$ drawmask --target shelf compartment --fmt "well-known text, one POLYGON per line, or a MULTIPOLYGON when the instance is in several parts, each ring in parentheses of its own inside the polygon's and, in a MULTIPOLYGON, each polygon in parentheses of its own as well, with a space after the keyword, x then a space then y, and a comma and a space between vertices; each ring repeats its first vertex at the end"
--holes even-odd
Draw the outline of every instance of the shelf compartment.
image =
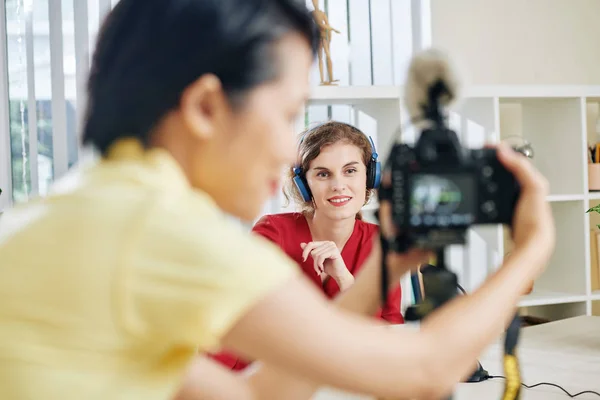
MULTIPOLYGON (((587 294, 587 268, 580 268, 587 265, 585 221, 584 201, 561 201, 550 203, 552 210, 556 228, 556 244, 545 271, 534 281, 534 293, 549 293, 568 294, 566 298, 587 294)), ((505 255, 511 251, 512 245, 507 229, 505 229, 504 248, 505 255)), ((566 296, 560 295, 556 298, 563 298, 566 296)), ((527 299, 536 299, 534 296, 527 299)), ((543 299, 549 296, 542 296, 543 299)))
POLYGON ((522 137, 530 142, 534 149, 533 163, 550 182, 550 194, 557 195, 583 194, 585 190, 585 175, 584 167, 586 162, 584 158, 586 146, 583 141, 585 106, 583 99, 579 98, 531 98, 527 99, 501 98, 499 106, 500 114, 500 138, 504 139, 510 136, 522 137))

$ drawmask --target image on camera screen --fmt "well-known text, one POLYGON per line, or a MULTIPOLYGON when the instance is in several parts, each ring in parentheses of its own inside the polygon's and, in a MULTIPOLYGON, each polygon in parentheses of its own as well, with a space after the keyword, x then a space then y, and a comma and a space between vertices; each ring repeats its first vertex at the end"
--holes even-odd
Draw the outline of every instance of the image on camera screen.
POLYGON ((474 216, 475 185, 472 177, 468 175, 456 174, 419 174, 412 177, 411 182, 410 204, 411 226, 431 226, 468 225, 473 222, 474 216))

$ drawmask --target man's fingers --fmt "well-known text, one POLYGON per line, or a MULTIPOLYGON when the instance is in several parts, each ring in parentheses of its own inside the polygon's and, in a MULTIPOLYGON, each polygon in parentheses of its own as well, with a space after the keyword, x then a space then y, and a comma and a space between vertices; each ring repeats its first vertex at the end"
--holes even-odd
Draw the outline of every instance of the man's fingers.
POLYGON ((534 168, 531 162, 527 158, 511 149, 510 147, 505 144, 500 144, 497 150, 498 158, 507 169, 513 174, 524 190, 534 190, 541 191, 545 195, 548 191, 548 182, 542 174, 534 168))

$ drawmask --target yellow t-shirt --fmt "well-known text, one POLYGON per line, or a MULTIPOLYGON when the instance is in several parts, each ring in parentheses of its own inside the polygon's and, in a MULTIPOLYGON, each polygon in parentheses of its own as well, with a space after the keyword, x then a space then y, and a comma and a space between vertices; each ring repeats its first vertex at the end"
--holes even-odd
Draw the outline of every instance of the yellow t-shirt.
POLYGON ((89 168, 73 172, 58 183, 54 194, 11 209, 0 220, 0 399, 21 400, 59 400, 169 399, 178 387, 187 364, 195 352, 217 350, 221 337, 244 312, 270 291, 298 273, 298 268, 277 248, 265 240, 245 232, 224 215, 207 195, 191 188, 178 166, 168 153, 158 150, 144 152, 136 141, 122 141, 109 158, 89 168))

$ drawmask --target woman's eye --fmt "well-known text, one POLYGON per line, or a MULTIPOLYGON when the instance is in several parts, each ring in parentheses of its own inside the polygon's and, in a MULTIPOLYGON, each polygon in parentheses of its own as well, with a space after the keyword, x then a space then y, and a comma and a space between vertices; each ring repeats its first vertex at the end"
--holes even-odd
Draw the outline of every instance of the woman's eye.
POLYGON ((322 177, 323 178, 328 176, 328 173, 326 172, 321 172, 317 173, 317 175, 318 177, 322 177))
POLYGON ((352 174, 356 172, 357 170, 353 168, 352 169, 348 169, 346 172, 350 174, 352 174))

